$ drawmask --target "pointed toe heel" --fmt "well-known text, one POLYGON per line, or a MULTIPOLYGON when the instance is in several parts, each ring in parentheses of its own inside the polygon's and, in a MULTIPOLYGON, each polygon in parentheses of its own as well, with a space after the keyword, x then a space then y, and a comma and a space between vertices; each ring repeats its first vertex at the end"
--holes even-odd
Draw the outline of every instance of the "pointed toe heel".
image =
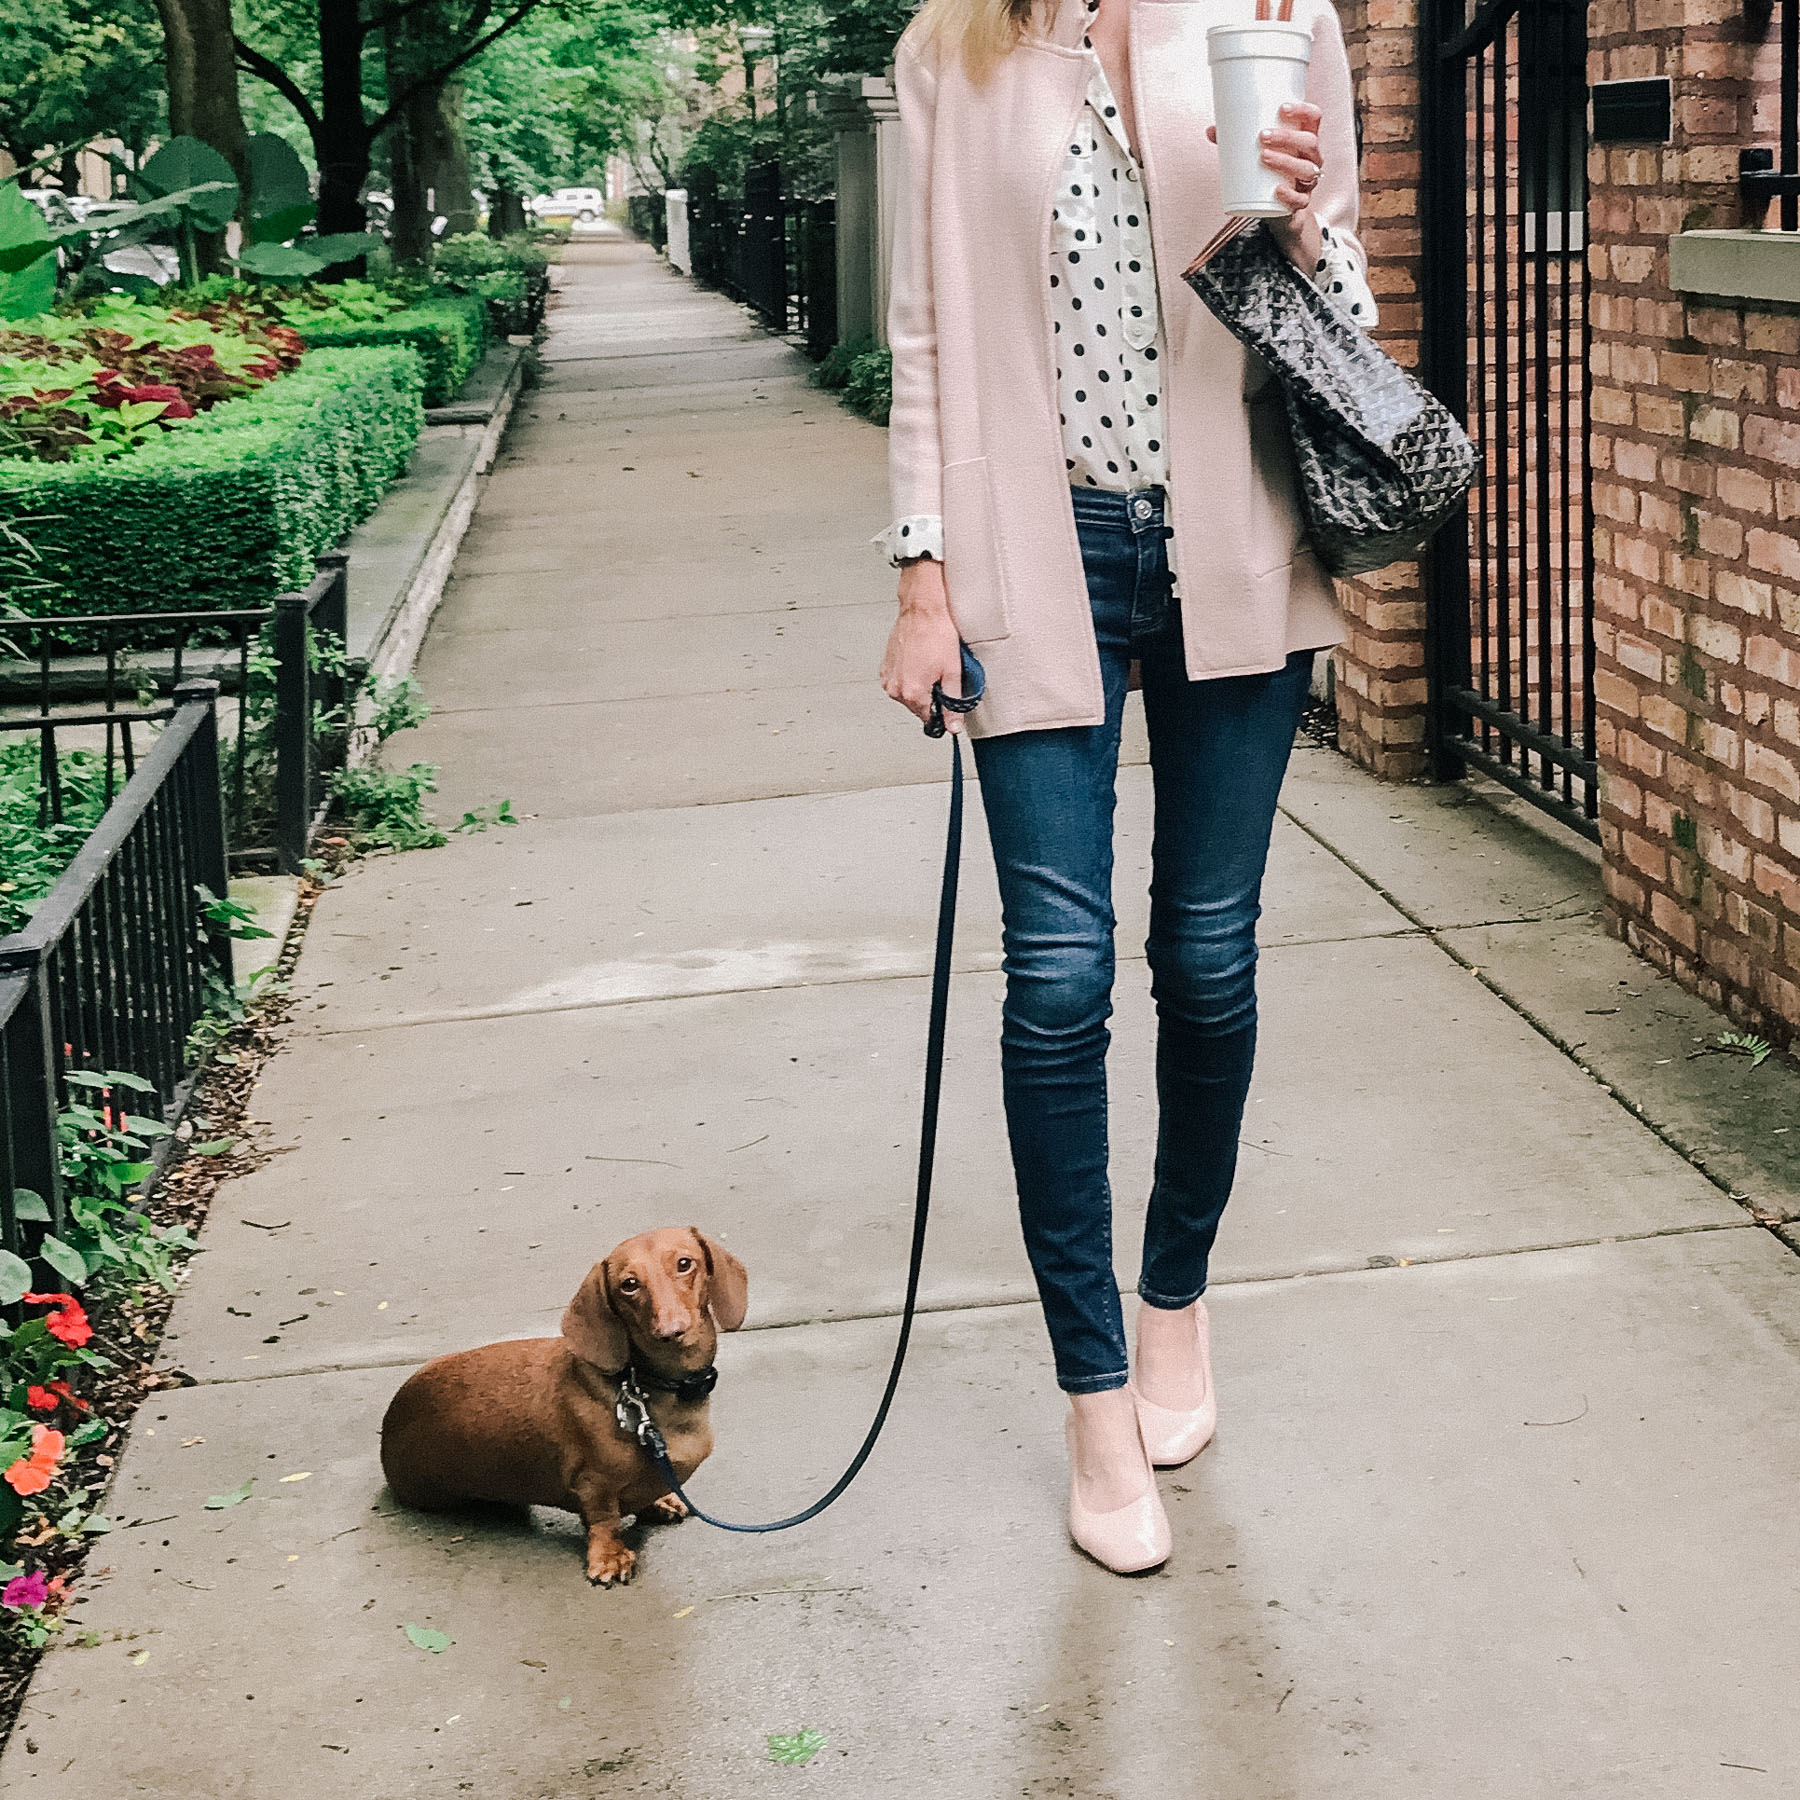
POLYGON ((1089 1510, 1079 1499, 1075 1477, 1074 1426, 1071 1419, 1066 1426, 1070 1464, 1069 1534, 1073 1542, 1089 1556, 1113 1572, 1123 1574, 1141 1573, 1160 1566, 1170 1555, 1173 1535, 1151 1472, 1146 1466, 1147 1490, 1124 1507, 1104 1512, 1089 1510))
POLYGON ((1210 1324, 1203 1301, 1195 1309, 1197 1359, 1203 1377, 1205 1396, 1199 1407, 1187 1410, 1168 1409, 1146 1399, 1132 1382, 1131 1389, 1143 1438, 1154 1468, 1178 1467, 1194 1459, 1211 1442, 1217 1427, 1217 1402, 1210 1357, 1210 1324))

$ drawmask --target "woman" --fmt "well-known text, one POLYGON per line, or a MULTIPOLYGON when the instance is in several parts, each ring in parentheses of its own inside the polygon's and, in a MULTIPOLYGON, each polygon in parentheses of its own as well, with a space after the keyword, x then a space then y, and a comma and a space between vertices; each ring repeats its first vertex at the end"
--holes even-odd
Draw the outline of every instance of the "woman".
MULTIPOLYGON (((1069 1412, 1070 1532, 1078 1546, 1120 1573, 1157 1566, 1171 1539, 1151 1470, 1197 1455, 1216 1421, 1204 1300, 1208 1257, 1230 1188, 1255 1041, 1254 930, 1273 812, 1316 650, 1340 636, 1331 583, 1305 546, 1281 404, 1263 370, 1182 284, 1180 273, 1222 222, 1205 34, 1208 25, 1252 16, 1251 0, 936 0, 928 0, 898 49, 896 81, 908 152, 908 201, 893 276, 891 458, 896 520, 881 537, 900 569, 900 610, 881 673, 886 692, 925 718, 934 682, 960 693, 959 637, 986 667, 987 693, 970 724, 1003 901, 1006 989, 1001 1040, 1005 1102, 1022 1222, 1069 1412), (1149 959, 1158 1023, 1159 1140, 1143 1250, 1134 1377, 1112 1265, 1104 1068, 1113 973, 1112 818, 1122 706, 1134 673, 1142 677, 1156 801, 1149 959)), ((1262 146, 1289 215, 1270 227, 1291 259, 1363 325, 1375 317, 1354 232, 1357 213, 1351 79, 1331 0, 1301 0, 1295 17, 1313 36, 1307 103, 1288 107, 1262 146)))

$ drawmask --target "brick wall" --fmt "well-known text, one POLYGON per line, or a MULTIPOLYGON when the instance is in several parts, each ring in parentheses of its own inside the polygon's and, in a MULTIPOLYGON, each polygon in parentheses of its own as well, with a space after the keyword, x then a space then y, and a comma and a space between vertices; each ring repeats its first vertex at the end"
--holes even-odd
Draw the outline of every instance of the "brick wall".
MULTIPOLYGON (((1361 171, 1362 235, 1370 257, 1370 280, 1381 311, 1378 342, 1405 367, 1416 367, 1419 353, 1419 107, 1416 0, 1345 0, 1340 9, 1356 89, 1363 150, 1361 171)), ((1416 779, 1425 772, 1425 607, 1419 566, 1401 563, 1379 573, 1337 584, 1346 619, 1346 639, 1334 658, 1340 746, 1363 765, 1390 779, 1416 779)))
POLYGON ((1746 42, 1737 0, 1600 0, 1591 13, 1591 79, 1669 74, 1675 83, 1674 141, 1665 147, 1595 148, 1590 159, 1598 746, 1602 768, 1606 892, 1615 926, 1644 955, 1741 1021, 1785 1039, 1800 1029, 1800 420, 1800 317, 1778 308, 1699 301, 1669 289, 1667 238, 1683 228, 1738 225, 1737 147, 1771 137, 1765 99, 1772 46, 1746 42))

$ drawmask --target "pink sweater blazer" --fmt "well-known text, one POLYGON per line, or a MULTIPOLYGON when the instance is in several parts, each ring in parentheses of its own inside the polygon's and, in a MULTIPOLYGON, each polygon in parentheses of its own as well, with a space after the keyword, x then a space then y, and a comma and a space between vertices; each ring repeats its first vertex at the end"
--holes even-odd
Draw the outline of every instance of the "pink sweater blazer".
MULTIPOLYGON (((1048 288, 1052 195, 1089 81, 1081 0, 1060 0, 1047 34, 1021 42, 983 87, 910 31, 898 47, 896 85, 908 156, 907 204, 896 244, 889 326, 893 368, 890 456, 894 516, 942 515, 946 582, 955 624, 988 672, 987 697, 969 721, 980 736, 1102 722, 1101 676, 1060 439, 1048 288)), ((1222 222, 1205 32, 1210 25, 1254 16, 1251 0, 1131 0, 1130 33, 1133 91, 1168 359, 1165 386, 1172 561, 1179 579, 1188 674, 1196 679, 1275 670, 1291 651, 1336 643, 1342 633, 1331 581, 1305 544, 1282 403, 1267 374, 1181 281, 1181 272, 1222 222)), ((1352 83, 1332 0, 1299 0, 1294 17, 1313 31, 1308 97, 1321 107, 1324 168, 1314 208, 1360 260, 1352 83)))

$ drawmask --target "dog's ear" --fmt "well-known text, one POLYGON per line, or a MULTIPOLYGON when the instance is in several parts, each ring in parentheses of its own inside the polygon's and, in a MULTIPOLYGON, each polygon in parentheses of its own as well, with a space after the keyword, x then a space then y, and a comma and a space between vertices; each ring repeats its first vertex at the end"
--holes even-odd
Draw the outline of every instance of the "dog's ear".
POLYGON ((561 1333, 576 1356, 608 1373, 627 1366, 631 1352, 625 1327, 612 1308, 605 1263, 595 1263, 565 1311, 561 1324, 561 1333))
POLYGON ((738 1258, 708 1238, 696 1228, 690 1228, 701 1249, 708 1273, 708 1304, 720 1329, 734 1332, 742 1325, 747 1309, 747 1270, 738 1258))

